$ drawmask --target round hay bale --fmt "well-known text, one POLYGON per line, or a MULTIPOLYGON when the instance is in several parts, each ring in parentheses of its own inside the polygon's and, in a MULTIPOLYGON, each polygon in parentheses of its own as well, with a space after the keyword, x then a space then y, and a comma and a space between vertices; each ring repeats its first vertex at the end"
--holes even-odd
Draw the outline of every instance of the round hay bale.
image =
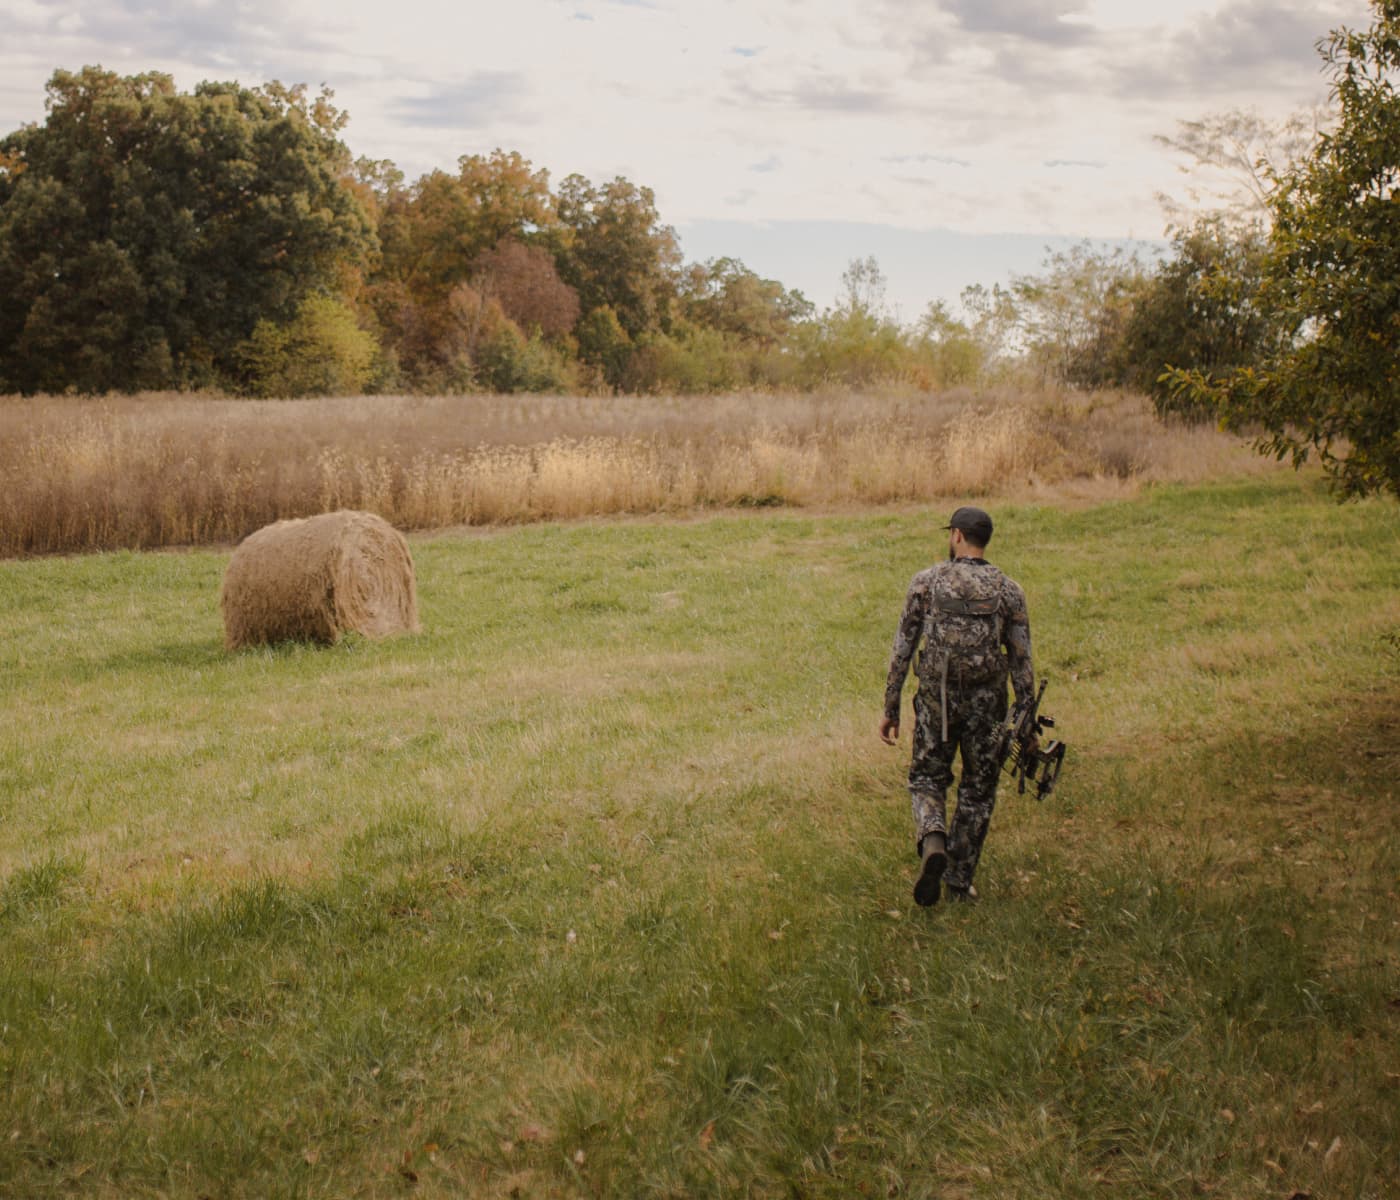
POLYGON ((375 514, 345 510, 309 518, 278 521, 249 535, 235 550, 224 577, 220 599, 228 650, 292 639, 332 644, 350 630, 372 638, 419 628, 414 570, 407 542, 394 528, 375 514))

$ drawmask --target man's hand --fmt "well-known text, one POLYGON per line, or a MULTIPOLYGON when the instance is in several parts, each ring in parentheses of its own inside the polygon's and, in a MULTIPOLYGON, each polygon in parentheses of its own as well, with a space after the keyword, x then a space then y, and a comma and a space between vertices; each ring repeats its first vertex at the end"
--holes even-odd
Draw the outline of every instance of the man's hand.
POLYGON ((889 745, 895 745, 898 738, 900 725, 898 721, 886 717, 881 720, 879 727, 879 735, 882 741, 889 745))

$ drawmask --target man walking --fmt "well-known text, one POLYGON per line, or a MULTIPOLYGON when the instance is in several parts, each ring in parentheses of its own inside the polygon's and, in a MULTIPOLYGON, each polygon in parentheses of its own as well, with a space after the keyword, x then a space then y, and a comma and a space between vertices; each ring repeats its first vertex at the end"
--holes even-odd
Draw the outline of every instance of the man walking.
POLYGON ((894 641, 879 732, 883 742, 893 746, 899 734, 901 691, 921 639, 924 645, 915 665, 918 684, 914 700, 915 721, 909 783, 921 870, 913 892, 917 904, 935 905, 945 873, 949 899, 975 900, 972 882, 995 802, 1009 676, 1019 708, 1033 702, 1034 684, 1027 605, 1022 588, 982 556, 994 530, 990 516, 979 508, 959 507, 950 518, 949 558, 917 574, 911 583, 894 641), (960 749, 963 763, 951 831, 944 812, 954 756, 960 749))

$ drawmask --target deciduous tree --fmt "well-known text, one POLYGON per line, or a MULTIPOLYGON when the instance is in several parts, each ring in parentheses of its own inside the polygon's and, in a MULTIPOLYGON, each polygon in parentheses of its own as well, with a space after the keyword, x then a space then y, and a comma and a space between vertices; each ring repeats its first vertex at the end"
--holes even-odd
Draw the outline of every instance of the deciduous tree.
POLYGON ((1043 274, 1013 277, 1011 287, 1024 354, 1043 380, 1093 387, 1111 381, 1115 372, 1111 362, 1144 279, 1144 269, 1137 257, 1118 248, 1106 250, 1086 242, 1048 256, 1043 274))
POLYGON ((576 173, 561 182, 556 208, 564 228, 559 257, 560 275, 577 291, 585 314, 608 306, 629 339, 670 326, 672 301, 676 297, 681 258, 675 231, 660 221, 651 188, 638 187, 620 176, 598 187, 576 173))
POLYGON ((1159 411, 1194 418, 1210 416, 1211 410, 1177 396, 1165 372, 1170 368, 1192 368, 1213 374, 1260 364, 1284 345, 1290 333, 1274 314, 1259 304, 1259 291, 1268 243, 1263 227, 1256 223, 1242 224, 1214 214, 1174 232, 1172 254, 1159 263, 1135 299, 1113 362, 1120 365, 1118 382, 1150 394, 1159 411))
POLYGON ((1400 0, 1372 0, 1374 22, 1367 30, 1336 29, 1318 43, 1339 111, 1336 128, 1320 136, 1309 155, 1278 180, 1267 201, 1274 220, 1257 303, 1277 316, 1293 337, 1263 364, 1220 374, 1202 370, 1178 370, 1172 380, 1184 400, 1210 406, 1228 428, 1264 427, 1260 449, 1300 465, 1315 453, 1344 497, 1385 490, 1400 496, 1400 98, 1394 89, 1400 65, 1400 0))
POLYGON ((506 315, 522 330, 538 332, 548 338, 561 339, 572 330, 579 317, 580 305, 577 293, 560 279, 552 256, 543 246, 526 244, 509 236, 480 256, 474 264, 473 281, 478 290, 497 301, 506 315))
POLYGON ((177 92, 170 77, 156 72, 126 77, 89 66, 78 73, 56 72, 48 84, 47 121, 15 131, 0 142, 0 372, 5 386, 22 390, 115 390, 213 382, 236 368, 237 349, 259 321, 288 322, 308 295, 340 291, 373 249, 374 236, 364 207, 344 184, 350 157, 337 135, 344 122, 325 91, 318 97, 276 83, 252 90, 230 83, 203 83, 189 94, 177 92))
POLYGON ((361 328, 351 307, 342 300, 315 294, 302 301, 293 320, 283 326, 268 320, 259 321, 240 351, 245 372, 244 389, 257 396, 292 397, 315 395, 354 395, 363 390, 370 377, 378 346, 371 334, 361 328))
POLYGON ((762 278, 737 259, 725 257, 691 265, 684 274, 681 293, 686 317, 693 323, 763 347, 771 347, 784 340, 796 323, 812 316, 813 306, 799 291, 786 289, 778 281, 762 278))
POLYGON ((1280 121, 1268 120, 1256 112, 1237 108, 1207 115, 1199 119, 1179 122, 1176 135, 1158 135, 1155 141, 1183 158, 1178 170, 1186 177, 1185 203, 1167 194, 1158 195, 1174 226, 1189 226, 1199 215, 1248 225, 1269 219, 1268 198, 1276 179, 1309 153, 1318 134, 1327 124, 1327 110, 1308 107, 1280 121))

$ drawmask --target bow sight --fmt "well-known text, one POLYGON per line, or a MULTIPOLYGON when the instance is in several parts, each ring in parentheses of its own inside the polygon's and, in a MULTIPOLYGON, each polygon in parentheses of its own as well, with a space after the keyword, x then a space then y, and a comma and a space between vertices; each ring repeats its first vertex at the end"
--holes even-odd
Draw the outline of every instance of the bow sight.
POLYGON ((1042 680, 1033 702, 1008 722, 1004 729, 1001 750, 1002 768, 1018 780, 1018 794, 1024 794, 1028 781, 1034 785, 1036 799, 1041 800, 1051 794, 1061 769, 1066 749, 1064 742, 1052 738, 1041 745, 1041 734, 1055 725, 1054 719, 1037 712, 1048 681, 1042 680))

